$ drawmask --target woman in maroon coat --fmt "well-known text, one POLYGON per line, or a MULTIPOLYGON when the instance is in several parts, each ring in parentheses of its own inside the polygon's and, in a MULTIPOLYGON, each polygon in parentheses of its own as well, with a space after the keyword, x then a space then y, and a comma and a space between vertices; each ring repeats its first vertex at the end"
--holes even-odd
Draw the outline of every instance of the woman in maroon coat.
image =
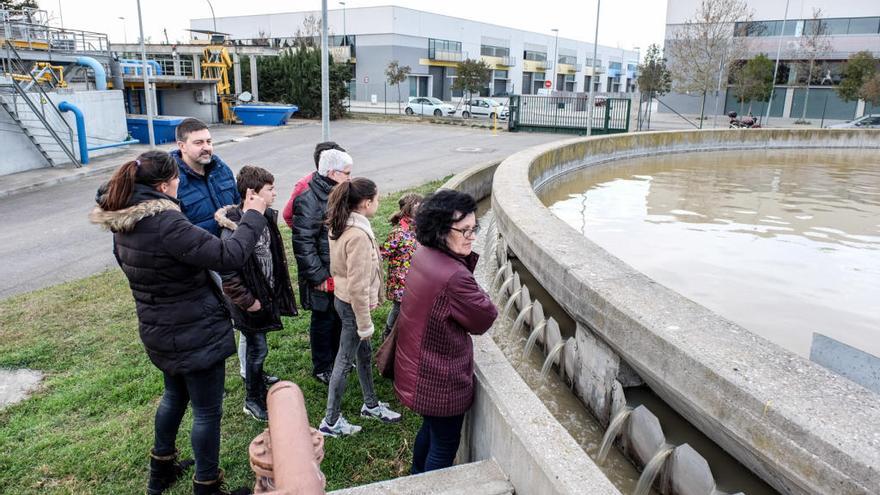
POLYGON ((497 315, 497 310, 488 295, 480 287, 472 274, 479 255, 471 250, 479 228, 475 218, 476 203, 470 195, 450 190, 442 190, 425 199, 419 208, 416 220, 416 237, 421 246, 414 254, 397 323, 398 332, 394 374, 394 387, 399 400, 406 406, 423 417, 423 423, 415 439, 412 474, 450 467, 458 449, 464 415, 472 406, 474 386, 472 334, 483 334, 490 328, 497 315))

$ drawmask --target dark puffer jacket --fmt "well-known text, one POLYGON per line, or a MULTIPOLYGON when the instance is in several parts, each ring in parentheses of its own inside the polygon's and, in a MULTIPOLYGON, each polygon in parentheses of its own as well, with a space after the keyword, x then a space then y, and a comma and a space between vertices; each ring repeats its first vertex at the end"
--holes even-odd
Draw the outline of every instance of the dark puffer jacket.
POLYGON ((448 417, 462 414, 470 408, 473 400, 473 345, 470 335, 483 334, 489 329, 497 316, 497 310, 489 297, 478 285, 472 273, 478 258, 475 252, 465 258, 454 256, 438 249, 422 246, 415 252, 406 280, 406 286, 397 323, 397 342, 394 371, 394 389, 401 403, 420 415, 448 417))
POLYGON ((336 182, 328 178, 316 173, 309 182, 309 187, 294 199, 293 214, 292 245, 298 268, 298 279, 302 306, 306 309, 326 312, 332 306, 333 294, 313 289, 330 277, 330 256, 328 230, 325 219, 328 197, 336 182))
POLYGON ((144 185, 137 185, 130 206, 119 211, 106 211, 98 207, 91 213, 90 220, 114 232, 114 254, 127 278, 135 300, 141 339, 151 360, 159 369, 174 375, 206 369, 236 352, 229 312, 222 291, 209 275, 208 270, 228 271, 240 268, 250 255, 266 223, 264 216, 252 211, 246 213, 234 235, 223 241, 193 224, 182 214, 177 200, 144 185))
MULTIPOLYGON (((281 316, 297 316, 297 310, 282 239, 277 223, 277 211, 267 208, 265 215, 269 231, 273 281, 272 286, 264 275, 256 254, 252 254, 240 270, 220 273, 222 278, 224 292, 230 300, 234 327, 240 331, 259 333, 283 329, 281 316), (246 310, 254 304, 255 299, 260 301, 261 309, 252 313, 246 310)), ((231 238, 243 218, 242 210, 237 206, 228 206, 215 212, 215 218, 221 230, 221 240, 231 238)))

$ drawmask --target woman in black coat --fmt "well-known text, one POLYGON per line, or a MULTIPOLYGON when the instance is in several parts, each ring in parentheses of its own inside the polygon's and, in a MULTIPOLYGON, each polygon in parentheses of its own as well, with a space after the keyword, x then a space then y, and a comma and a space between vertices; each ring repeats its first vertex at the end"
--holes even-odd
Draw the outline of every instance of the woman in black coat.
MULTIPOLYGON (((166 152, 150 151, 123 165, 115 172, 91 217, 92 221, 112 231, 114 235, 114 255, 127 278, 136 303, 140 337, 151 361, 163 372, 165 389, 155 417, 155 440, 151 455, 147 494, 160 494, 181 476, 188 463, 178 461, 175 439, 188 403, 193 402, 192 446, 195 456, 196 473, 193 479, 194 494, 226 494, 219 464, 220 429, 226 358, 236 352, 229 312, 221 290, 207 270, 226 271, 240 268, 250 255, 261 232, 266 227, 265 202, 249 190, 244 202, 245 213, 235 234, 222 241, 208 232, 192 224, 181 211, 176 195, 179 180, 177 163, 166 152)), ((232 493, 251 493, 238 490, 232 493)))

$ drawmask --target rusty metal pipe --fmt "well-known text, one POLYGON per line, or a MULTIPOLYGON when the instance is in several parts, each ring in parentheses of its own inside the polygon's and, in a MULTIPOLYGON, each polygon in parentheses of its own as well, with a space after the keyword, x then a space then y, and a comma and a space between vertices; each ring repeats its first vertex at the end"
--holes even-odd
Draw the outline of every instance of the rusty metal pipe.
POLYGON ((288 381, 281 381, 270 388, 267 397, 269 416, 269 429, 254 440, 250 446, 251 463, 259 480, 270 472, 272 478, 267 480, 275 491, 262 493, 269 495, 324 495, 325 479, 319 467, 323 456, 323 436, 309 426, 303 393, 297 385, 288 381))

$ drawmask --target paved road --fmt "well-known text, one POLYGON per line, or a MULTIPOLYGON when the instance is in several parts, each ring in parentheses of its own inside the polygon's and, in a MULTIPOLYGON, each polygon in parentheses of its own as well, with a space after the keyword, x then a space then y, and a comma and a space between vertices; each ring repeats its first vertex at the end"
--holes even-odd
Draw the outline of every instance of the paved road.
MULTIPOLYGON (((90 275, 116 265, 112 255, 110 235, 87 221, 87 214, 92 209, 95 188, 110 175, 103 174, 33 192, 0 199, 0 216, 3 220, 0 243, 0 299, 21 293, 90 275)), ((495 137, 489 131, 427 124, 353 122, 332 123, 332 138, 348 149, 355 159, 354 174, 375 179, 382 193, 398 190, 461 171, 475 164, 507 156, 526 147, 563 138, 555 135, 535 133, 500 133, 495 137)), ((279 210, 297 179, 313 169, 312 152, 321 135, 320 125, 312 124, 262 135, 240 142, 221 145, 214 150, 236 171, 245 164, 260 165, 272 171, 279 189, 279 210)))

